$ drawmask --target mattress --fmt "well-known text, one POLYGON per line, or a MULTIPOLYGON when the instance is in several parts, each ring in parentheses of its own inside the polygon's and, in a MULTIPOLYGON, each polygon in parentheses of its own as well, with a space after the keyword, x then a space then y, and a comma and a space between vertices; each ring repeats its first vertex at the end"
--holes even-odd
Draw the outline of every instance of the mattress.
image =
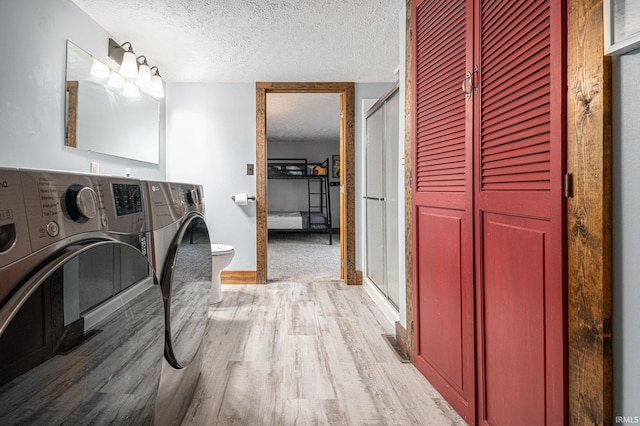
POLYGON ((268 212, 268 229, 279 230, 314 229, 326 229, 326 218, 324 214, 319 212, 311 212, 311 216, 308 212, 268 212))
POLYGON ((268 229, 281 229, 285 230, 290 229, 303 229, 303 223, 302 216, 301 212, 268 212, 268 229))

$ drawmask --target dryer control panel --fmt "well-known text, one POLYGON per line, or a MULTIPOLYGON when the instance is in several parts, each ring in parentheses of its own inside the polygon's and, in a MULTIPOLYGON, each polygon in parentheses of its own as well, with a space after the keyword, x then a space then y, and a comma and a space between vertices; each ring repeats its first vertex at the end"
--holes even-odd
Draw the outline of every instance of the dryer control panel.
POLYGON ((149 198, 149 205, 152 229, 156 230, 174 223, 182 218, 189 212, 199 212, 204 214, 204 202, 203 189, 201 185, 183 183, 146 181, 146 191, 149 198))
POLYGON ((24 204, 20 173, 17 169, 0 168, 0 269, 5 266, 17 260, 29 255, 31 252, 26 214, 24 204))

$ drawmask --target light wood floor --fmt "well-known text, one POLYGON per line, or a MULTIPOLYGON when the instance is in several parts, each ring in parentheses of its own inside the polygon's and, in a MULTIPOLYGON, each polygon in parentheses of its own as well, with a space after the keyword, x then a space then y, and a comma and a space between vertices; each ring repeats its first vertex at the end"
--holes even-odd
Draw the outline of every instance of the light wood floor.
POLYGON ((208 332, 205 337, 203 373, 183 425, 465 425, 463 421, 411 364, 401 363, 381 334, 392 334, 392 328, 360 286, 347 286, 339 281, 308 283, 278 282, 260 286, 248 285, 223 285, 223 302, 210 308, 208 332))

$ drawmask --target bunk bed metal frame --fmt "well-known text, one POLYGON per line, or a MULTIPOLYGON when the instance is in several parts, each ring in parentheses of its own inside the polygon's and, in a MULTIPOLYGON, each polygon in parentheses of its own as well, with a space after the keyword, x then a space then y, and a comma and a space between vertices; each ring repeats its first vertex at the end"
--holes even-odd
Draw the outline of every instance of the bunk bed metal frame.
POLYGON ((311 163, 305 158, 284 159, 280 158, 268 158, 267 163, 267 176, 269 180, 283 179, 290 180, 307 180, 307 211, 301 211, 302 225, 301 229, 277 228, 268 228, 268 232, 316 232, 324 230, 329 234, 329 244, 332 245, 332 233, 331 206, 329 186, 329 158, 320 163, 311 163), (323 219, 321 223, 317 223, 319 218, 323 219))

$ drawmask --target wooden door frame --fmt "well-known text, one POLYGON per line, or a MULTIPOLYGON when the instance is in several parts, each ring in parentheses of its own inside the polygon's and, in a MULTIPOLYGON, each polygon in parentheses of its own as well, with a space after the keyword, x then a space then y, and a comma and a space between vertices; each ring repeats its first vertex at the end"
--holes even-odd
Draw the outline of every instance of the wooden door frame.
MULTIPOLYGON (((613 417, 612 380, 613 382, 611 330, 612 308, 612 101, 613 94, 611 58, 604 55, 603 0, 569 0, 567 4, 567 86, 566 97, 567 119, 567 171, 573 175, 574 193, 567 203, 567 322, 568 338, 567 347, 568 395, 564 395, 568 403, 569 425, 593 424, 607 425, 612 423, 613 417)), ((406 0, 407 23, 406 40, 406 87, 405 172, 407 217, 406 221, 407 271, 413 270, 413 232, 411 172, 413 167, 412 156, 415 131, 413 127, 414 101, 414 63, 412 15, 414 0, 406 0)), ((407 274, 407 322, 413 329, 413 274, 407 274)), ((400 330, 398 337, 406 351, 413 356, 414 349, 413 333, 400 330)))
POLYGON ((344 255, 343 264, 341 270, 341 277, 346 283, 351 285, 356 284, 355 239, 356 220, 355 209, 355 84, 351 82, 328 82, 324 83, 302 82, 256 82, 256 165, 255 169, 256 177, 256 283, 263 284, 267 283, 268 239, 267 216, 268 209, 267 186, 267 161, 266 118, 267 114, 266 101, 266 93, 339 93, 344 103, 344 115, 341 119, 341 139, 340 143, 341 159, 340 183, 345 202, 340 204, 341 218, 346 218, 340 224, 340 242, 344 255))

